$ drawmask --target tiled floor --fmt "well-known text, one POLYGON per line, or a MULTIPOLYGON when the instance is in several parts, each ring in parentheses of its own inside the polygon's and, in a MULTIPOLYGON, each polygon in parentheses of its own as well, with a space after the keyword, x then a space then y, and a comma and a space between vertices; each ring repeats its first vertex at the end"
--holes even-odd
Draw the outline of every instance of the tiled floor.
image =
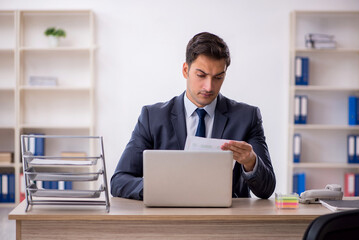
POLYGON ((11 211, 14 208, 0 206, 0 239, 3 240, 15 240, 15 227, 16 225, 14 220, 8 220, 8 215, 11 211))

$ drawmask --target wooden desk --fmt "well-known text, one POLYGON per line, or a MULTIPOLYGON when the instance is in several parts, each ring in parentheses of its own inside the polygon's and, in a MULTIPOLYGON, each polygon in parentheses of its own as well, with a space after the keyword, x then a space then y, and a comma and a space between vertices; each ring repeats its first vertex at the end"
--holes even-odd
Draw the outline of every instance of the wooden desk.
POLYGON ((16 239, 127 239, 182 239, 292 239, 301 239, 309 223, 320 215, 331 213, 329 210, 319 204, 304 205, 300 204, 298 209, 276 210, 273 199, 268 200, 254 199, 234 199, 232 208, 146 208, 141 201, 116 198, 111 198, 111 211, 107 214, 104 207, 66 206, 42 206, 38 205, 31 207, 29 212, 25 213, 25 201, 18 205, 9 215, 9 220, 16 220, 16 239))

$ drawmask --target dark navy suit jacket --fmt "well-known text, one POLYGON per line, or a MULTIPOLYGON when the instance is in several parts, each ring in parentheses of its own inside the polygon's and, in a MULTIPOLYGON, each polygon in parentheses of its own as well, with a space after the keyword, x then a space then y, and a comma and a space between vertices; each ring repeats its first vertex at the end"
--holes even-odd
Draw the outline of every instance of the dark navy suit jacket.
MULTIPOLYGON (((114 174, 111 179, 111 194, 116 197, 130 198, 139 200, 143 199, 143 150, 149 149, 184 150, 187 133, 186 126, 184 102, 184 93, 166 102, 143 107, 142 111, 131 137, 119 161, 114 174)), ((220 94, 218 96, 212 133, 212 138, 237 140, 238 141, 245 141, 252 145, 254 151, 257 155, 257 169, 252 176, 249 177, 242 173, 243 167, 236 161, 233 171, 233 197, 250 197, 249 189, 258 197, 263 198, 267 198, 271 196, 275 187, 276 181, 267 146, 262 125, 262 120, 260 112, 258 108, 243 103, 239 103, 229 99, 220 94)))

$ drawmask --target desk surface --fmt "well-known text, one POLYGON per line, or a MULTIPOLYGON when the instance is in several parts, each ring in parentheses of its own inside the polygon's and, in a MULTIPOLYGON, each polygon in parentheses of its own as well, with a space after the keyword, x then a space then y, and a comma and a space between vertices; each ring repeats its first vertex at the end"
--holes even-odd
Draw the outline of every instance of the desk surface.
POLYGON ((30 207, 28 212, 25 214, 26 202, 24 201, 17 206, 9 215, 9 220, 55 220, 59 221, 64 220, 97 220, 116 221, 147 220, 159 220, 164 221, 171 220, 214 221, 228 221, 243 220, 247 221, 256 220, 266 221, 279 220, 312 220, 320 215, 332 212, 320 204, 308 204, 310 205, 299 204, 299 209, 276 209, 274 199, 265 200, 249 198, 233 199, 233 203, 231 208, 149 208, 144 206, 142 201, 132 200, 120 198, 111 198, 111 205, 110 212, 106 213, 104 206, 61 206, 37 205, 30 207))

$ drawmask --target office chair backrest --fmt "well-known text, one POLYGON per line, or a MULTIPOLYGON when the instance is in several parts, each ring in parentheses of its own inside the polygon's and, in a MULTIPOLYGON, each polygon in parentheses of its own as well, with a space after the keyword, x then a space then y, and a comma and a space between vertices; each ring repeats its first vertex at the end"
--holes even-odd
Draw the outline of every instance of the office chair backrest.
POLYGON ((359 239, 359 209, 357 210, 353 210, 333 213, 324 215, 317 218, 309 225, 304 235, 303 240, 314 240, 349 239, 359 239))

